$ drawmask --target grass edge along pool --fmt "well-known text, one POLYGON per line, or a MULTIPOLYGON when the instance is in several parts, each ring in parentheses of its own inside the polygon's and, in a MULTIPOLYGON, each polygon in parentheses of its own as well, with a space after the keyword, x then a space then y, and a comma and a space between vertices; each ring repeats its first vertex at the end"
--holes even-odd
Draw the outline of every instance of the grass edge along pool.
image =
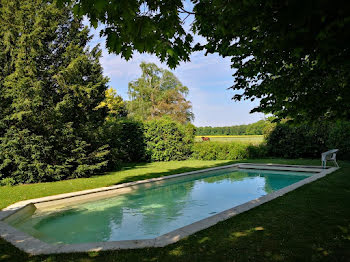
MULTIPOLYGON (((243 212, 292 190, 297 187, 317 179, 335 170, 329 169, 323 170, 317 167, 268 165, 237 164, 234 165, 197 171, 176 175, 143 181, 128 183, 125 186, 119 185, 119 191, 123 189, 132 192, 138 187, 147 188, 157 183, 161 184, 155 186, 156 189, 160 188, 165 182, 174 181, 188 180, 194 177, 201 177, 195 181, 200 181, 203 187, 203 179, 209 179, 213 177, 227 173, 227 171, 234 171, 226 168, 240 167, 248 170, 261 169, 267 169, 271 173, 287 171, 300 172, 295 175, 305 175, 315 174, 297 182, 282 188, 277 187, 277 190, 268 194, 260 194, 260 197, 246 201, 241 201, 240 203, 232 204, 230 209, 226 204, 224 209, 214 215, 207 214, 207 216, 193 219, 189 225, 179 223, 178 228, 174 227, 170 228, 171 232, 165 231, 160 232, 160 236, 154 235, 148 235, 149 239, 138 238, 138 240, 126 240, 116 241, 112 238, 110 242, 70 244, 60 244, 52 245, 45 243, 41 244, 48 245, 52 249, 46 252, 69 252, 75 252, 92 250, 97 249, 101 250, 127 248, 137 248, 151 246, 163 246, 175 242, 188 235, 208 227, 239 213, 243 212), (205 172, 215 173, 205 178, 205 172)), ((104 193, 111 194, 113 190, 107 190, 108 188, 103 188, 100 192, 96 191, 89 194, 81 194, 76 197, 64 198, 58 198, 58 196, 52 200, 44 199, 33 201, 35 207, 42 208, 41 205, 46 206, 54 205, 72 202, 72 198, 85 198, 104 193)), ((248 179, 250 183, 261 182, 261 178, 248 179)), ((195 207, 199 203, 195 203, 190 207, 195 207)), ((150 220, 155 219, 151 213, 150 220)), ((267 172, 255 170, 251 172, 267 172)), ((109 241, 109 239, 103 239, 103 241, 109 241)), ((196 190, 196 194, 201 191, 196 190)), ((202 213, 204 209, 199 209, 202 213)), ((224 182, 224 186, 228 186, 224 182)), ((46 251, 38 251, 42 253, 46 251)), ((214 184, 218 181, 213 181, 214 184)), ((34 212, 32 207, 31 212, 34 212)), ((101 242, 101 239, 96 240, 101 242)))

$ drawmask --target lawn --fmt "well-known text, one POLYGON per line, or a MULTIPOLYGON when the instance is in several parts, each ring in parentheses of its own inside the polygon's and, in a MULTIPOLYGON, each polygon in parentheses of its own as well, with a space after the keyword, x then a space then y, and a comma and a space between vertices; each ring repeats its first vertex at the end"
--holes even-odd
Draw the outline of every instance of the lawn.
MULTIPOLYGON (((263 142, 264 140, 264 136, 262 135, 239 135, 235 136, 204 136, 205 137, 209 137, 210 139, 210 141, 217 142, 238 142, 242 143, 259 144, 263 142)), ((203 136, 196 136, 195 138, 195 142, 202 142, 202 138, 203 136)))
MULTIPOLYGON (((284 196, 204 230, 165 248, 155 248, 74 254, 68 254, 30 257, 6 242, 0 239, 0 261, 150 261, 318 261, 349 261, 350 255, 350 162, 340 162, 342 168, 333 174, 291 192, 284 196)), ((92 178, 10 187, 0 187, 1 208, 14 202, 30 198, 80 190, 176 173, 203 168, 233 163, 232 161, 183 161, 181 162, 166 162, 146 164, 136 164, 124 167, 123 170, 92 178)), ((306 164, 320 165, 320 160, 292 160, 269 159, 249 161, 263 163, 306 164)))

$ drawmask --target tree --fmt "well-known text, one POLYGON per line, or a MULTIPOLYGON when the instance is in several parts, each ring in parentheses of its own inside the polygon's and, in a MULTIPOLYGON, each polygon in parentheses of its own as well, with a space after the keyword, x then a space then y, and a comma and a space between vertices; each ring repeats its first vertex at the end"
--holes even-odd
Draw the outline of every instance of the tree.
POLYGON ((101 35, 106 37, 106 41, 109 51, 117 53, 126 59, 130 59, 135 49, 141 53, 146 52, 156 54, 162 62, 166 61, 169 66, 173 68, 181 61, 189 61, 189 55, 191 51, 191 45, 193 38, 191 34, 186 32, 183 26, 183 20, 179 15, 179 11, 185 13, 186 11, 181 0, 170 1, 152 0, 141 1, 133 0, 122 1, 116 0, 109 1, 105 0, 84 0, 80 1, 72 0, 59 0, 58 2, 62 8, 65 3, 74 3, 74 12, 79 16, 87 15, 92 25, 96 28, 99 21, 108 26, 101 30, 101 35))
POLYGON ((252 111, 259 112, 272 113, 281 119, 290 117, 298 121, 316 121, 320 119, 330 119, 339 118, 350 119, 350 90, 349 86, 350 56, 348 43, 350 39, 349 25, 350 21, 350 4, 343 1, 303 1, 299 0, 278 2, 272 0, 262 1, 233 1, 225 6, 223 1, 209 1, 201 0, 195 7, 195 12, 199 14, 194 25, 198 33, 209 41, 203 45, 197 45, 197 49, 204 49, 210 53, 217 52, 223 56, 231 56, 232 66, 238 70, 234 74, 235 82, 231 89, 244 91, 234 96, 235 100, 261 98, 260 105, 252 111))
POLYGON ((189 89, 181 83, 174 74, 167 70, 159 68, 154 64, 142 62, 140 66, 142 70, 142 76, 136 80, 129 83, 129 93, 130 100, 128 104, 128 109, 131 117, 140 120, 145 120, 159 118, 166 115, 182 123, 190 122, 193 118, 193 114, 191 111, 191 103, 185 99, 189 89))
POLYGON ((223 56, 232 57, 232 67, 238 70, 234 73, 235 81, 231 89, 244 91, 234 96, 235 100, 260 98, 261 102, 252 112, 272 113, 281 118, 288 116, 300 121, 316 121, 321 118, 337 118, 350 119, 350 103, 349 72, 350 67, 349 50, 350 30, 347 30, 350 22, 350 2, 338 0, 332 1, 327 0, 309 1, 295 0, 291 1, 259 0, 255 1, 195 0, 191 1, 194 5, 193 10, 184 10, 184 1, 136 0, 123 1, 91 0, 60 0, 60 3, 75 2, 75 14, 88 16, 93 26, 100 22, 107 25, 100 33, 107 37, 107 46, 109 50, 129 59, 134 51, 157 54, 161 61, 166 61, 170 67, 175 67, 181 61, 188 61, 190 53, 195 50, 204 50, 208 53, 218 53, 223 56), (194 16, 193 32, 186 32, 183 22, 189 14, 194 16), (197 33, 208 41, 204 44, 197 44, 193 49, 191 33, 197 33))
POLYGON ((0 60, 2 69, 0 72, 0 180, 4 183, 26 183, 42 181, 48 181, 87 176, 102 170, 107 165, 106 156, 109 152, 107 146, 98 142, 99 127, 103 124, 107 114, 107 109, 97 107, 105 98, 108 79, 102 75, 102 68, 99 62, 101 51, 96 47, 90 50, 85 46, 90 39, 88 28, 82 26, 81 20, 73 17, 69 7, 58 9, 55 4, 40 0, 3 0, 0 6, 0 60))
POLYGON ((125 102, 120 95, 117 94, 116 90, 110 87, 105 92, 105 100, 101 102, 97 109, 105 107, 108 111, 108 119, 113 118, 118 118, 118 119, 127 117, 128 112, 127 114, 126 104, 125 102))

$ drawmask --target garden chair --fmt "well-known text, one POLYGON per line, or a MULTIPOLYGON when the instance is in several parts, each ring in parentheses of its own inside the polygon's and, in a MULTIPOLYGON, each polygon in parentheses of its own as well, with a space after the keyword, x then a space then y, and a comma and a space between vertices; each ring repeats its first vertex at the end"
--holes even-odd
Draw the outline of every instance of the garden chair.
POLYGON ((332 161, 333 161, 336 166, 336 167, 340 167, 339 166, 336 160, 336 153, 340 150, 336 149, 333 149, 326 152, 323 152, 321 155, 322 167, 325 168, 326 168, 327 162, 327 160, 332 161))

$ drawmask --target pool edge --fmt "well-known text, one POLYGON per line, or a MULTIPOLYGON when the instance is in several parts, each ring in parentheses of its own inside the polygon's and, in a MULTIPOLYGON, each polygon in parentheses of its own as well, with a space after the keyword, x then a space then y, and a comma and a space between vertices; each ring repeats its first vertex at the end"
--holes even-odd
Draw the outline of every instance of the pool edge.
POLYGON ((331 167, 326 169, 316 166, 306 166, 290 165, 280 170, 281 166, 270 164, 236 163, 235 164, 204 169, 173 175, 126 183, 118 185, 87 190, 21 201, 13 204, 0 211, 0 236, 21 250, 32 255, 51 254, 99 251, 125 249, 131 249, 153 247, 162 247, 176 242, 190 235, 202 230, 210 227, 220 222, 272 200, 298 188, 321 178, 337 170, 339 168, 331 167), (69 199, 75 197, 87 196, 93 194, 149 183, 160 181, 177 177, 200 173, 210 171, 241 166, 253 169, 257 168, 271 170, 296 171, 298 170, 304 172, 314 169, 316 174, 279 190, 245 203, 226 210, 214 215, 175 230, 152 239, 129 240, 76 244, 49 244, 42 241, 5 223, 4 220, 20 210, 24 209, 29 205, 66 199, 69 203, 69 199))

